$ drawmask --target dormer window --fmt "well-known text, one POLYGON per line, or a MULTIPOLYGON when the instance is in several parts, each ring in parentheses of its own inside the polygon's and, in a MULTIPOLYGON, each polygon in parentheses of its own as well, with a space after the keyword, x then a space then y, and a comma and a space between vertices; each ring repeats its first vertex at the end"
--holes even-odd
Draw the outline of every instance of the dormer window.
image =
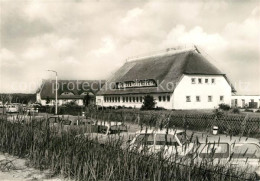
POLYGON ((211 80, 212 84, 215 84, 215 79, 213 77, 211 80))
POLYGON ((64 92, 60 95, 75 95, 71 92, 64 92))
POLYGON ((200 77, 198 80, 199 85, 200 84, 202 84, 202 79, 200 77))
POLYGON ((208 79, 205 79, 205 83, 208 84, 208 79))
POLYGON ((196 79, 194 78, 192 78, 191 81, 192 84, 195 84, 196 83, 196 79))

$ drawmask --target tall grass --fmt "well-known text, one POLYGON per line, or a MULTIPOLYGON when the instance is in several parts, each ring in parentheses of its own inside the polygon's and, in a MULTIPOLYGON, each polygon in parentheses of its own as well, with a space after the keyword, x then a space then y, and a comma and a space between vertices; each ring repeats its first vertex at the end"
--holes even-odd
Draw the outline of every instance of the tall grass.
POLYGON ((79 133, 73 129, 65 132, 58 132, 51 128, 47 120, 32 121, 28 123, 12 123, 2 119, 0 122, 0 151, 23 157, 29 158, 31 165, 39 169, 44 169, 48 168, 52 170, 54 174, 61 174, 65 177, 77 180, 157 180, 232 180, 244 180, 243 174, 221 167, 192 164, 188 166, 184 164, 184 160, 176 162, 165 159, 159 155, 148 155, 127 149, 122 149, 119 141, 109 142, 103 146, 99 145, 94 141, 84 137, 74 137, 79 133))

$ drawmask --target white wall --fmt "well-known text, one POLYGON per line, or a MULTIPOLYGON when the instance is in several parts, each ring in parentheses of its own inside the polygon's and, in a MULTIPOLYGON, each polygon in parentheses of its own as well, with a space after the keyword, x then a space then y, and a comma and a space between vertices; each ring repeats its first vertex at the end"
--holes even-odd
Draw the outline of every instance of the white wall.
MULTIPOLYGON (((156 102, 156 106, 161 107, 168 109, 211 109, 218 108, 219 104, 223 103, 231 105, 231 87, 228 83, 224 76, 218 75, 220 76, 203 76, 205 75, 198 76, 184 75, 180 82, 175 89, 173 94, 150 94, 155 98, 156 102), (170 95, 170 101, 163 101, 159 102, 159 96, 165 96, 170 95), (186 96, 191 96, 191 102, 186 102, 186 96), (196 83, 192 85, 191 78, 196 78, 196 83), (200 102, 196 102, 196 96, 200 96, 200 102), (212 96, 212 102, 208 102, 208 96, 212 96), (202 82, 200 85, 198 82, 198 78, 202 78, 202 82), (220 102, 220 96, 224 96, 224 100, 220 102), (211 79, 215 79, 215 83, 211 83, 211 79), (208 79, 209 83, 205 83, 205 79, 208 79)), ((112 95, 106 97, 120 97, 120 102, 104 102, 104 96, 97 96, 96 99, 97 105, 106 107, 111 106, 120 106, 140 108, 142 106, 142 102, 123 102, 123 96, 133 97, 140 96, 144 97, 146 94, 138 94, 134 95, 112 95)))
POLYGON ((236 96, 232 96, 232 106, 243 107, 245 106, 243 106, 243 102, 242 100, 246 101, 245 102, 245 105, 246 103, 248 107, 249 106, 249 102, 251 102, 251 100, 255 100, 253 101, 258 103, 258 107, 260 107, 260 95, 256 96, 258 95, 253 96, 247 95, 248 96, 243 95, 245 96, 241 95, 234 95, 236 96), (237 100, 237 105, 235 105, 235 100, 237 100))
MULTIPOLYGON (((106 107, 113 106, 122 106, 136 108, 141 108, 143 102, 144 101, 140 102, 140 97, 144 98, 147 94, 136 94, 134 95, 117 95, 105 96, 107 97, 114 97, 114 99, 120 97, 120 102, 116 101, 112 102, 113 101, 105 102, 104 97, 104 96, 98 96, 96 97, 96 101, 97 105, 106 107), (123 102, 123 97, 128 97, 128 99, 131 97, 132 99, 131 103, 129 100, 128 101, 129 102, 123 102), (135 102, 133 102, 133 97, 138 97, 138 103, 135 99, 135 102)), ((155 106, 158 107, 162 107, 168 109, 172 109, 172 105, 173 99, 172 95, 168 94, 150 94, 150 95, 154 97, 156 104, 155 106), (167 97, 168 95, 170 96, 170 100, 168 102, 167 97), (159 101, 159 96, 161 96, 161 101, 159 101), (163 96, 165 96, 165 101, 163 101, 163 96)))
POLYGON ((231 87, 223 76, 216 76, 188 75, 184 75, 180 82, 174 91, 173 98, 174 101, 173 104, 174 109, 212 109, 217 108, 220 103, 224 103, 227 104, 231 105, 231 87), (186 96, 190 96, 191 98, 191 102, 186 102, 186 96), (195 77, 196 83, 192 85, 191 79, 195 77), (196 102, 196 96, 200 96, 200 102, 196 102), (212 96, 212 102, 208 102, 208 96, 212 96), (198 82, 199 77, 200 78, 202 79, 202 83, 200 85, 198 82), (224 96, 224 101, 222 102, 220 100, 220 96, 224 96), (211 83, 211 78, 215 78, 215 83, 211 83), (208 79, 209 83, 205 83, 205 79, 208 79))

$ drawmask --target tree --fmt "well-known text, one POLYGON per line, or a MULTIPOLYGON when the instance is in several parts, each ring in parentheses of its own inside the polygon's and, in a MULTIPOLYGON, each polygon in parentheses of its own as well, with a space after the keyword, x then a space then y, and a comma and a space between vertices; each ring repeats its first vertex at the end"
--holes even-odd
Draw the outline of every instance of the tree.
POLYGON ((148 95, 144 97, 144 101, 142 106, 141 109, 142 110, 150 110, 154 109, 156 103, 154 98, 152 97, 154 96, 148 95))

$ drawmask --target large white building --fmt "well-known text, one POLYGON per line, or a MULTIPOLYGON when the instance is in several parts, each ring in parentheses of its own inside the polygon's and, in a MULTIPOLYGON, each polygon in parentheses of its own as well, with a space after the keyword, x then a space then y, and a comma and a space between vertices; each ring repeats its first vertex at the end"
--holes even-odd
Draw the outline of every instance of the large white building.
POLYGON ((120 106, 140 108, 142 105, 144 96, 149 94, 153 96, 156 102, 156 106, 168 109, 210 109, 217 108, 219 104, 223 103, 231 105, 231 94, 235 91, 228 79, 226 75, 219 70, 206 59, 196 50, 196 49, 173 53, 169 53, 137 59, 133 61, 126 62, 114 75, 110 80, 109 79, 97 94, 96 101, 99 106, 109 107, 110 106, 120 106))

